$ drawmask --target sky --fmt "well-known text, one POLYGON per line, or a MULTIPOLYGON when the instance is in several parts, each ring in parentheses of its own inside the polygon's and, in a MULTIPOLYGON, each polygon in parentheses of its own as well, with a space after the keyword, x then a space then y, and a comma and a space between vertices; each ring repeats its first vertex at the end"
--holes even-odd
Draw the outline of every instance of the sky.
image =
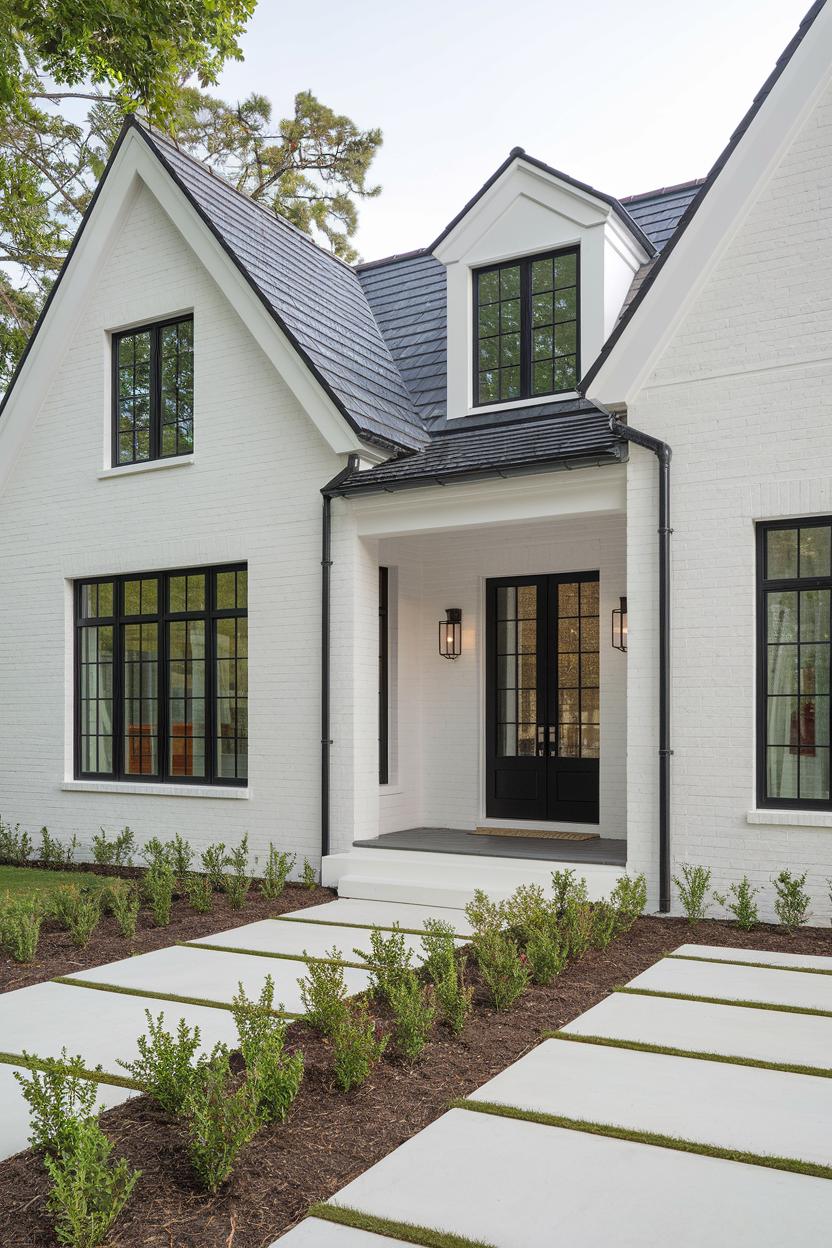
POLYGON ((809 0, 598 0, 418 0, 318 0, 310 7, 278 0, 261 0, 242 42, 245 61, 225 66, 218 91, 235 100, 254 90, 269 96, 279 117, 290 111, 295 91, 309 88, 334 110, 348 114, 360 127, 381 127, 385 143, 371 171, 383 188, 380 198, 362 202, 356 246, 365 261, 428 245, 515 146, 610 194, 623 196, 703 176, 720 152, 809 6, 809 0))

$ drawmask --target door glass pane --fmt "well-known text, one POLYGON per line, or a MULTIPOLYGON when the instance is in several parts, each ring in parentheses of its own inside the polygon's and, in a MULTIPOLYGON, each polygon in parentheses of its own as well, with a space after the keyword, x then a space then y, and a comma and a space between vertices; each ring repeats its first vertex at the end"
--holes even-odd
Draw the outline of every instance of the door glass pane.
POLYGON ((496 593, 497 616, 497 672, 496 741, 498 754, 504 757, 535 756, 537 746, 537 586, 499 586, 496 593))
POLYGON ((599 586, 597 581, 560 583, 558 587, 557 660, 558 756, 566 758, 598 758, 600 749, 599 710, 600 657, 599 652, 599 586))

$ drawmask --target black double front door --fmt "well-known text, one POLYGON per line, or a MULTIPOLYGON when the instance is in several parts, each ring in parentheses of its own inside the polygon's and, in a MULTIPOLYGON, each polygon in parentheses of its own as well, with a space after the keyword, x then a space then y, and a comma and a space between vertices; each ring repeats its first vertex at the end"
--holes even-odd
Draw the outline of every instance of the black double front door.
POLYGON ((599 816, 600 689, 599 684, 599 580, 597 571, 576 573, 494 579, 487 581, 486 598, 487 703, 486 720, 486 815, 500 819, 597 823, 599 816))

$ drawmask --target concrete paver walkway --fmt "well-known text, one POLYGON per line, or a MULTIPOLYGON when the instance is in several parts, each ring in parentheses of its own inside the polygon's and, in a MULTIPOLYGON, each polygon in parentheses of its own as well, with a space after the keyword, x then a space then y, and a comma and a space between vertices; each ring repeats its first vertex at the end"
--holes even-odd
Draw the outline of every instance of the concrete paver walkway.
MULTIPOLYGON (((434 1228, 501 1248, 550 1248, 553 1242, 650 1248, 673 1240, 674 1248, 730 1245, 734 1248, 774 1248, 826 1238, 832 1211, 832 1079, 766 1067, 764 1063, 832 1067, 832 1019, 795 1011, 827 1008, 832 959, 812 959, 812 972, 802 958, 745 950, 736 967, 707 947, 687 945, 631 981, 638 993, 615 993, 563 1030, 570 1039, 549 1039, 480 1088, 468 1101, 492 1106, 493 1113, 454 1108, 344 1188, 329 1202, 401 1224, 434 1228), (679 999, 642 995, 643 990, 679 993, 679 999), (764 1008, 737 1007, 735 1000, 753 1000, 764 1008), (679 1049, 680 1056, 637 1046, 679 1049), (512 1117, 500 1116, 499 1106, 511 1109, 512 1117), (699 995, 725 1004, 696 1001, 699 995), (591 1043, 589 1036, 615 1043, 591 1043)), ((281 1237, 279 1248, 370 1248, 379 1238, 312 1218, 281 1237)), ((416 1232, 404 1232, 403 1242, 422 1243, 416 1232)))

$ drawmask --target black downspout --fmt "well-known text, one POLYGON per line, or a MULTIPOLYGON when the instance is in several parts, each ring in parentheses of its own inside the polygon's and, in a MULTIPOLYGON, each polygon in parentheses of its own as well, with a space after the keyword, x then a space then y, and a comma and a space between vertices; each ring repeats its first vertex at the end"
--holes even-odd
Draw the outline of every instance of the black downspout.
POLYGON ((360 458, 356 455, 350 455, 346 466, 320 490, 323 498, 322 523, 321 583, 321 832, 321 858, 329 855, 330 845, 330 761, 331 733, 330 718, 331 626, 331 503, 333 494, 344 480, 357 468, 360 458))
POLYGON ((670 743, 671 709, 670 660, 671 613, 670 594, 670 538, 673 531, 670 525, 670 469, 672 450, 668 444, 627 424, 608 412, 611 431, 626 440, 649 450, 656 456, 659 473, 658 549, 659 559, 659 911, 667 914, 671 909, 670 824, 670 761, 672 754, 670 743))

